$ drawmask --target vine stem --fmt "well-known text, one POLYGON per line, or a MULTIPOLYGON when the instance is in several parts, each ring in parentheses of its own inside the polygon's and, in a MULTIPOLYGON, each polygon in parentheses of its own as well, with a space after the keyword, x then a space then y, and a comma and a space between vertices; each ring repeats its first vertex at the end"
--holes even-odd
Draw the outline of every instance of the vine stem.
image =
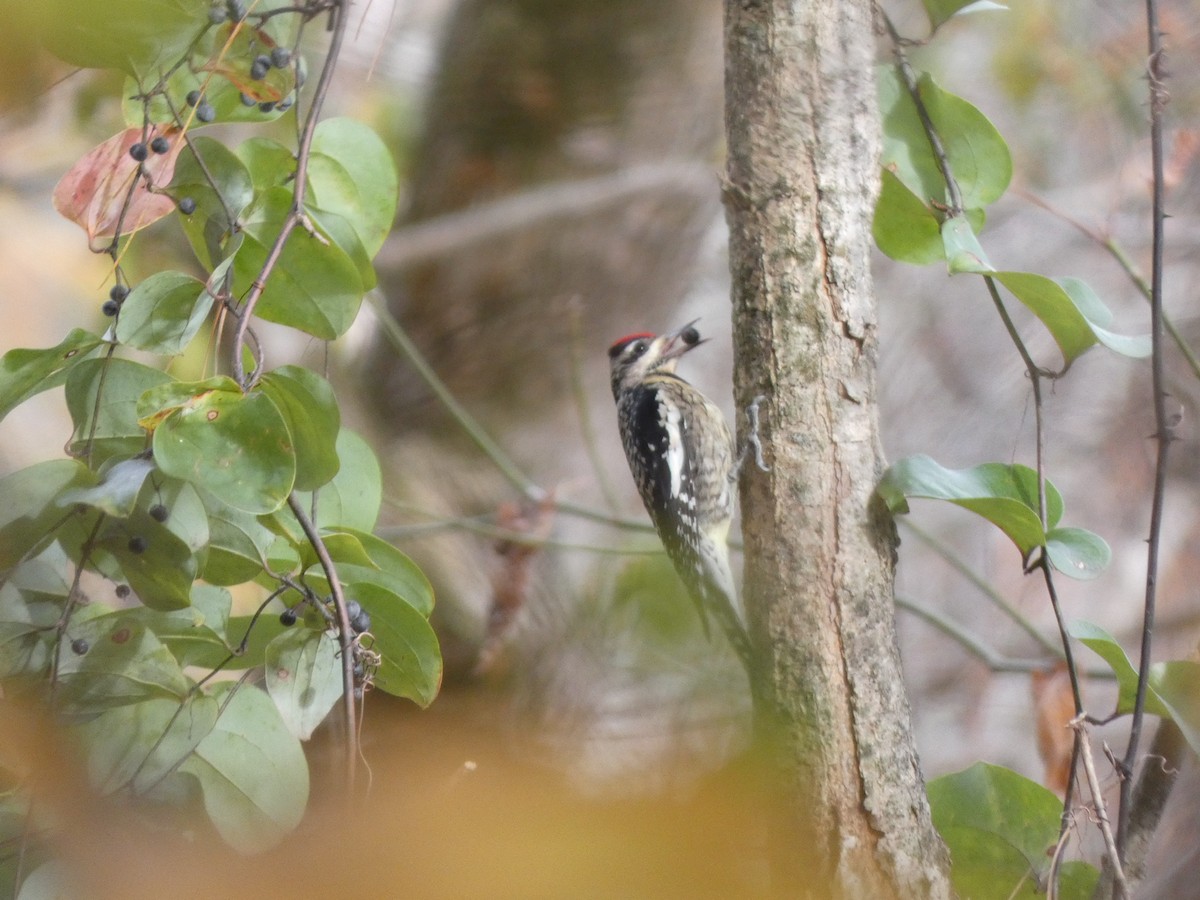
MULTIPOLYGON (((895 59, 906 88, 913 102, 946 186, 950 218, 964 213, 961 191, 953 173, 948 155, 920 94, 916 78, 904 51, 904 41, 885 12, 880 9, 879 14, 892 42, 895 59)), ((1044 534, 1048 524, 1044 462, 1045 423, 1041 387, 1041 379, 1046 373, 1036 365, 1009 315, 993 278, 984 274, 985 284, 1007 332, 1024 364, 1031 382, 1035 412, 1036 463, 1039 520, 1044 534)), ((1035 566, 1041 569, 1058 628, 1071 685, 1075 716, 1083 715, 1079 676, 1046 549, 1043 544, 1035 566)), ((1080 734, 1076 732, 1070 768, 1064 793, 1063 812, 1060 827, 1060 844, 1069 828, 1072 799, 1082 748, 1080 734)))
POLYGON ((329 584, 336 611, 343 680, 342 702, 345 719, 344 736, 347 748, 346 768, 345 773, 349 798, 355 785, 357 761, 359 757, 357 711, 355 700, 354 657, 354 633, 351 626, 344 593, 333 561, 316 526, 306 513, 295 492, 288 496, 288 505, 317 556, 329 584))
POLYGON ((1114 882, 1114 893, 1121 900, 1126 900, 1129 896, 1129 888, 1117 850, 1101 787, 1098 779, 1090 746, 1087 739, 1085 717, 1081 715, 1076 717, 1069 723, 1076 734, 1078 743, 1082 750, 1082 764, 1092 797, 1097 821, 1111 862, 1114 882))
POLYGON ((1157 452, 1147 554, 1146 580, 1137 686, 1133 708, 1129 742, 1121 764, 1120 802, 1116 842, 1117 857, 1114 867, 1125 861, 1133 784, 1132 773, 1137 760, 1144 716, 1155 619, 1159 555, 1164 508, 1168 453, 1174 432, 1166 411, 1163 341, 1163 303, 1164 179, 1163 113, 1168 98, 1165 88, 1165 57, 1159 25, 1157 0, 1145 0, 1148 38, 1147 74, 1149 87, 1152 181, 1152 261, 1150 287, 1152 353, 1151 359, 1153 403, 1156 429, 1157 452))
POLYGON ((327 5, 332 20, 330 44, 298 145, 295 184, 292 207, 284 220, 259 273, 254 279, 238 313, 238 322, 233 341, 231 365, 234 379, 246 390, 254 382, 262 365, 256 360, 255 371, 246 375, 242 361, 242 352, 246 342, 247 329, 270 276, 281 256, 286 242, 295 228, 305 220, 304 206, 307 189, 307 172, 313 139, 320 115, 331 84, 347 26, 345 0, 337 0, 327 5))
POLYGON ((907 91, 912 99, 946 186, 949 203, 949 212, 951 216, 961 215, 964 211, 963 199, 960 188, 953 174, 945 148, 921 97, 915 74, 907 58, 904 48, 906 42, 897 31, 889 16, 879 7, 879 14, 892 42, 893 52, 907 91))

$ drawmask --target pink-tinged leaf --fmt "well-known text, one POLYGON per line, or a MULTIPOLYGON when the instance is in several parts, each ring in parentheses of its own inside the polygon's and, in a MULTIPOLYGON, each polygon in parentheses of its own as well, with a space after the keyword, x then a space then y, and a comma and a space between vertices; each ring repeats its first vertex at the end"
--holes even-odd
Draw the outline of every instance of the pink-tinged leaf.
POLYGON ((80 225, 86 232, 90 240, 112 238, 120 222, 122 234, 129 234, 147 226, 171 213, 176 205, 171 197, 148 190, 146 179, 139 179, 122 222, 121 216, 140 165, 154 186, 165 188, 172 179, 178 154, 184 143, 177 128, 153 128, 147 134, 144 142, 148 145, 157 136, 165 136, 170 143, 169 152, 162 154, 149 152, 147 158, 140 164, 129 155, 129 148, 143 139, 141 127, 132 127, 115 135, 91 150, 66 173, 55 188, 53 199, 55 207, 63 216, 80 225))

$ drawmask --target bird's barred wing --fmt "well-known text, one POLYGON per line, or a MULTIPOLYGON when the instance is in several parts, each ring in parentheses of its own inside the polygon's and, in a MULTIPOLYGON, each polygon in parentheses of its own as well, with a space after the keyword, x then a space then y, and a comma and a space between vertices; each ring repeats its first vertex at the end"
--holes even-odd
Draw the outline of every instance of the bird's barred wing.
POLYGON ((707 634, 709 613, 723 616, 736 609, 736 589, 723 551, 732 507, 731 487, 726 474, 731 466, 732 446, 723 418, 718 418, 720 426, 706 438, 691 431, 697 414, 720 416, 720 412, 685 382, 683 391, 666 389, 664 384, 650 381, 637 392, 632 410, 636 432, 641 438, 637 445, 625 447, 633 465, 641 468, 644 476, 637 478, 645 504, 675 568, 698 607, 707 634), (704 406, 696 409, 683 409, 681 402, 704 406), (722 552, 717 552, 713 542, 720 542, 722 552))

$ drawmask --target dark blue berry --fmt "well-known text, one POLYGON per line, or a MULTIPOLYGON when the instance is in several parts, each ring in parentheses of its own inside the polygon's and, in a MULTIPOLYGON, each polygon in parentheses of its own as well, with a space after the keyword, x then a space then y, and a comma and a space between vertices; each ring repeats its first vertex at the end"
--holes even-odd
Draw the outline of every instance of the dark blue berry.
POLYGON ((297 614, 295 610, 291 608, 286 609, 280 614, 279 619, 280 623, 285 627, 290 627, 296 623, 297 619, 297 614))
POLYGON ((118 283, 113 286, 110 290, 109 295, 110 298, 118 303, 124 300, 129 295, 129 289, 126 285, 118 283))
POLYGON ((149 508, 148 512, 151 518, 160 523, 165 522, 169 515, 168 509, 162 504, 155 504, 149 508))
POLYGON ((150 149, 157 154, 164 154, 168 152, 170 148, 170 143, 165 136, 159 135, 154 138, 150 144, 150 149))
POLYGON ((259 110, 264 113, 270 113, 274 111, 276 107, 276 103, 272 101, 266 101, 259 104, 259 110))
POLYGON ((361 634, 370 630, 371 624, 371 618, 369 614, 366 610, 360 610, 358 615, 352 618, 350 623, 352 628, 357 634, 361 634))
POLYGON ((256 105, 258 101, 254 98, 243 92, 239 94, 239 99, 242 105, 248 107, 252 107, 256 105))
POLYGON ((129 147, 129 155, 136 161, 140 162, 145 160, 148 155, 147 145, 141 142, 136 142, 129 147))
POLYGON ((185 197, 179 200, 178 207, 179 211, 184 215, 190 216, 196 211, 196 201, 190 197, 185 197))
POLYGON ((130 595, 131 591, 130 587, 126 584, 118 584, 115 588, 115 593, 118 598, 122 599, 126 598, 130 595))
POLYGON ((291 52, 289 48, 277 46, 273 48, 270 54, 270 61, 273 66, 277 68, 284 68, 291 62, 291 52))
POLYGON ((71 642, 70 646, 73 653, 77 655, 83 655, 87 653, 89 649, 89 645, 88 641, 82 638, 77 638, 71 642))
POLYGON ((206 123, 210 123, 215 120, 216 114, 215 109, 206 101, 201 101, 196 108, 196 118, 202 122, 206 123))
POLYGON ((271 59, 265 55, 260 55, 252 62, 249 73, 252 80, 259 80, 265 78, 271 67, 271 59))
POLYGON ((109 298, 102 306, 102 311, 105 316, 111 317, 116 315, 120 309, 120 303, 109 298))
POLYGON ((243 0, 229 0, 226 5, 230 17, 239 21, 245 17, 246 13, 246 8, 243 0))
POLYGON ((128 540, 128 549, 131 553, 140 554, 146 550, 147 546, 147 541, 142 535, 135 535, 128 540))
POLYGON ((211 24, 217 25, 222 23, 228 18, 228 10, 223 6, 215 6, 209 9, 208 18, 211 24))
POLYGON ((202 93, 197 88, 187 93, 185 100, 186 104, 190 107, 194 107, 201 101, 202 93))
POLYGON ((295 97, 294 94, 289 94, 277 103, 276 109, 281 112, 283 112, 291 108, 295 101, 295 97))

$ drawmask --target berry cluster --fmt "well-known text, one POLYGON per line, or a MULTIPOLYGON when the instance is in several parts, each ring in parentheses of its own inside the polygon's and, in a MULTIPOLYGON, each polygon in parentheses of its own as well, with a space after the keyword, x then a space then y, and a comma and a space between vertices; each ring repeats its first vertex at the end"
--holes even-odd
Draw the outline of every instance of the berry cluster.
POLYGON ((186 95, 185 100, 188 106, 194 108, 196 118, 201 122, 206 123, 210 123, 214 121, 216 117, 216 112, 214 108, 204 97, 203 93, 198 89, 194 89, 186 95))
POLYGON ((102 307, 102 311, 105 316, 111 317, 116 316, 120 309, 123 302, 130 292, 128 286, 117 282, 110 290, 109 295, 109 299, 105 301, 102 307))

